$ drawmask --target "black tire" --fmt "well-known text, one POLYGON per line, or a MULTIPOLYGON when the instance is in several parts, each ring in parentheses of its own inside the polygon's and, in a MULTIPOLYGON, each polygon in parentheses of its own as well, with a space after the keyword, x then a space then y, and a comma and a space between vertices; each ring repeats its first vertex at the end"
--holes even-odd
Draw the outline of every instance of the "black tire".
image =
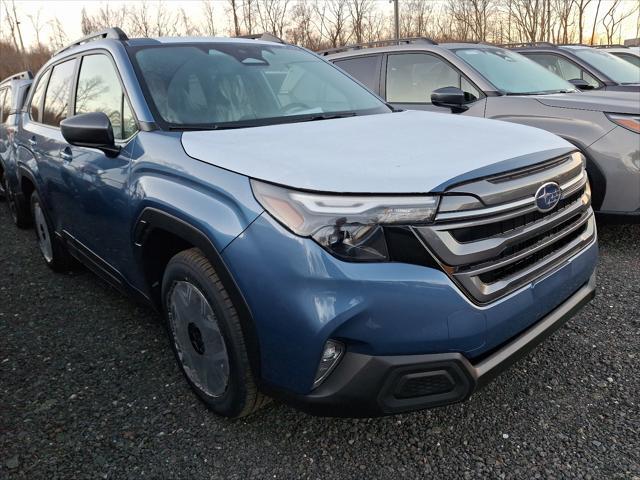
MULTIPOLYGON (((222 416, 233 418, 238 418, 251 414, 270 401, 268 397, 258 391, 250 366, 244 337, 236 309, 218 276, 211 264, 199 249, 194 248, 177 253, 169 262, 164 274, 162 288, 162 302, 172 348, 179 366, 192 389, 209 409, 222 416), (191 342, 181 341, 179 337, 185 337, 175 330, 184 328, 177 324, 179 315, 173 313, 172 300, 174 288, 195 287, 211 308, 220 333, 223 339, 228 367, 228 380, 223 392, 215 396, 194 382, 189 373, 185 369, 185 364, 180 352, 194 356, 193 349, 202 354, 193 343, 190 330, 193 323, 189 323, 189 331, 191 342)), ((210 378, 200 372, 199 378, 210 378)), ((205 362, 206 366, 212 366, 210 362, 205 362)))
POLYGON ((59 238, 55 235, 50 218, 39 197, 35 190, 31 196, 31 211, 33 215, 33 221, 36 232, 36 240, 38 241, 39 249, 43 259, 49 268, 56 272, 69 272, 75 269, 77 262, 69 253, 59 238), (50 249, 45 251, 46 248, 43 244, 48 238, 50 249))
POLYGON ((4 194, 8 209, 14 224, 19 228, 23 229, 30 228, 33 224, 30 210, 24 199, 19 199, 10 187, 6 174, 3 178, 4 194))
POLYGON ((6 186, 5 177, 4 173, 2 169, 0 169, 0 201, 5 200, 6 200, 6 186))

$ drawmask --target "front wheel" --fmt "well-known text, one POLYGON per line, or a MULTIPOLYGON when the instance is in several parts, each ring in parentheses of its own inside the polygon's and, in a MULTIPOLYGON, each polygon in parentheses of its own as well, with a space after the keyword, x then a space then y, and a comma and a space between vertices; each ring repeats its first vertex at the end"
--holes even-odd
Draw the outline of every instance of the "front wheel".
POLYGON ((215 270, 200 250, 194 248, 179 253, 172 258, 168 264, 163 278, 162 297, 172 347, 178 363, 190 386, 206 405, 219 415, 235 418, 248 415, 267 403, 268 398, 258 391, 250 367, 244 338, 236 310, 215 270))
POLYGON ((48 267, 57 272, 67 272, 73 269, 76 265, 76 261, 68 252, 60 240, 56 237, 51 223, 42 203, 38 193, 34 191, 31 197, 31 210, 38 243, 39 249, 44 260, 48 267))

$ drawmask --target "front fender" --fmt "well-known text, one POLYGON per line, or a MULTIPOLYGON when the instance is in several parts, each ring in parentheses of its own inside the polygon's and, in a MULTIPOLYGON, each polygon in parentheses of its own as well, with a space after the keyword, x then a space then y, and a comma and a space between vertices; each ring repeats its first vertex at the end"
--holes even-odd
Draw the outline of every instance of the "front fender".
MULTIPOLYGON (((223 252, 224 248, 261 214, 263 210, 254 198, 248 177, 243 176, 188 157, 181 148, 179 136, 155 132, 140 132, 138 140, 140 149, 136 149, 137 158, 133 160, 130 179, 130 186, 133 212, 133 218, 139 218, 144 210, 153 209, 165 212, 204 233, 218 252, 223 252)), ((137 226, 137 221, 133 226, 134 232, 137 226)))

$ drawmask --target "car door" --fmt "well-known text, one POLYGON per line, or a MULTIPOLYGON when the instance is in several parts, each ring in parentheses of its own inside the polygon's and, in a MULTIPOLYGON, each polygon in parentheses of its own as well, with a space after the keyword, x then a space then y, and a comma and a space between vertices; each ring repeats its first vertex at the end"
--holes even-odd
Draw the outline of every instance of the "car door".
POLYGON ((60 122, 68 117, 72 85, 76 63, 76 58, 60 61, 40 76, 30 106, 30 117, 24 122, 22 138, 26 140, 25 147, 29 149, 36 161, 39 180, 38 191, 56 231, 61 232, 74 220, 70 216, 72 209, 74 196, 70 179, 68 166, 60 154, 66 143, 60 131, 60 122))
POLYGON ((61 152, 70 175, 74 194, 72 209, 73 223, 65 234, 68 240, 90 261, 109 274, 121 271, 121 267, 129 261, 130 224, 127 182, 133 145, 130 141, 137 131, 136 123, 114 62, 108 53, 91 52, 80 59, 72 109, 74 115, 102 111, 110 119, 116 143, 122 148, 117 156, 111 158, 98 149, 64 145, 61 152))
POLYGON ((454 87, 462 89, 469 97, 468 109, 466 113, 476 116, 484 116, 484 99, 479 89, 447 61, 434 54, 406 52, 400 53, 388 54, 386 61, 386 72, 383 90, 385 100, 398 108, 427 110, 450 113, 451 109, 432 105, 431 96, 434 90, 445 87, 454 87))
POLYGON ((595 89, 602 87, 602 84, 594 77, 578 65, 563 56, 551 53, 536 52, 526 54, 527 57, 564 79, 568 81, 578 79, 582 79, 595 89))
MULTIPOLYGON (((9 105, 11 96, 10 89, 9 87, 0 89, 0 165, 4 165, 7 160, 7 156, 9 151, 9 143, 8 132, 5 123, 8 118, 10 109, 9 105)), ((2 188, 1 183, 0 188, 2 188)))

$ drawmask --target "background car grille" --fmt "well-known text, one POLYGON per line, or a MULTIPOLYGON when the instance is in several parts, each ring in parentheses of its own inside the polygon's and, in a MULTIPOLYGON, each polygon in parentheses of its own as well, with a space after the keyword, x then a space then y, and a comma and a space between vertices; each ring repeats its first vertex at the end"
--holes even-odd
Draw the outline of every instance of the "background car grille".
POLYGON ((474 302, 482 304, 496 300, 525 285, 558 267, 576 253, 592 243, 596 236, 595 220, 591 206, 591 194, 581 154, 572 154, 535 167, 499 176, 476 180, 449 189, 433 225, 414 227, 413 231, 431 253, 442 268, 474 302), (535 205, 535 194, 539 187, 548 182, 557 182, 561 187, 562 195, 558 205, 549 212, 539 212, 535 205), (457 207, 448 209, 447 204, 457 207))

